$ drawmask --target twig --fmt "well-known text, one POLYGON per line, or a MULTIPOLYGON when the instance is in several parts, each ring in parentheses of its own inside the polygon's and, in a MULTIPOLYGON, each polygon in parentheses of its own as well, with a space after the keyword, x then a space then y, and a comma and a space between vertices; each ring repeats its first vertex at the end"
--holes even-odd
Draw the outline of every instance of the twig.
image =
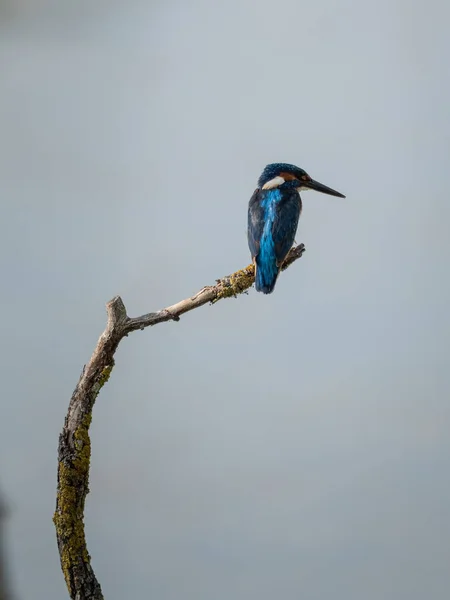
MULTIPOLYGON (((70 401, 63 429, 59 437, 57 497, 54 520, 62 569, 71 599, 76 600, 103 600, 103 594, 91 566, 86 544, 84 525, 84 505, 88 489, 91 447, 89 433, 93 406, 101 388, 108 380, 114 365, 114 355, 121 340, 131 332, 168 321, 179 321, 181 315, 209 303, 213 304, 224 298, 235 297, 250 288, 254 281, 254 265, 249 266, 219 280, 212 286, 205 287, 193 296, 159 311, 132 318, 128 317, 125 306, 121 298, 117 296, 107 303, 107 325, 99 340, 89 362, 84 368, 70 401)), ((305 247, 301 244, 291 249, 282 267, 282 271, 303 255, 305 247)))

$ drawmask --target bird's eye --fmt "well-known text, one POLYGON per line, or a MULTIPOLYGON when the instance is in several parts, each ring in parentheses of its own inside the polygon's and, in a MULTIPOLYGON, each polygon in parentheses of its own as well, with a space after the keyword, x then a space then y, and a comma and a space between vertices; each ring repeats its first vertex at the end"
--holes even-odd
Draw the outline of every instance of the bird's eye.
POLYGON ((309 175, 305 174, 303 175, 302 176, 302 180, 305 181, 310 181, 311 179, 311 177, 309 175))

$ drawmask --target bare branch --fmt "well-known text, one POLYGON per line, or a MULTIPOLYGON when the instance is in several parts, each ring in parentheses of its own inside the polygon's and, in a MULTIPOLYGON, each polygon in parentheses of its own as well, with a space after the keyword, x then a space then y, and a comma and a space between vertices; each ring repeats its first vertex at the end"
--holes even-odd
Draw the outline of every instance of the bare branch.
POLYGON ((13 596, 8 584, 9 577, 7 577, 7 569, 6 552, 4 534, 4 522, 8 515, 8 509, 2 497, 0 495, 0 600, 12 600, 13 596))
MULTIPOLYGON (((205 287, 193 296, 159 311, 132 318, 128 317, 124 303, 118 295, 106 304, 108 319, 106 329, 101 335, 89 362, 84 368, 71 398, 63 429, 59 437, 57 498, 54 519, 61 565, 70 596, 74 600, 103 600, 103 594, 91 566, 86 544, 84 525, 84 505, 88 490, 91 447, 89 433, 93 406, 100 390, 107 381, 114 366, 114 355, 121 340, 131 332, 168 321, 178 321, 181 315, 209 303, 213 304, 224 298, 235 297, 250 288, 254 281, 254 265, 249 266, 219 280, 212 286, 205 287)), ((303 255, 305 247, 301 244, 292 248, 282 266, 282 271, 303 255)))

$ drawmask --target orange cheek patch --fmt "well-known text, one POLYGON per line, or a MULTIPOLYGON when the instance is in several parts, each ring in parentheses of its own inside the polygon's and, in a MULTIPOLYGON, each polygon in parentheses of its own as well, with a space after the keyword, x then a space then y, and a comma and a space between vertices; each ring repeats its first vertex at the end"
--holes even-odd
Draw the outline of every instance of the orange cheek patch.
POLYGON ((283 177, 285 181, 291 181, 296 179, 296 177, 290 173, 282 172, 281 174, 280 172, 280 177, 283 177))

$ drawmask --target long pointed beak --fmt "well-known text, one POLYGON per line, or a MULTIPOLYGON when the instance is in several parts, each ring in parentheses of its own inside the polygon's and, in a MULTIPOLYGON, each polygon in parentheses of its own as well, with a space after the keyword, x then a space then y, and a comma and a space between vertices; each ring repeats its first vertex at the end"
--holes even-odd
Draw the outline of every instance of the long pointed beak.
POLYGON ((330 195, 342 198, 346 197, 342 194, 312 179, 306 182, 302 182, 302 186, 306 188, 312 189, 319 192, 330 195))

